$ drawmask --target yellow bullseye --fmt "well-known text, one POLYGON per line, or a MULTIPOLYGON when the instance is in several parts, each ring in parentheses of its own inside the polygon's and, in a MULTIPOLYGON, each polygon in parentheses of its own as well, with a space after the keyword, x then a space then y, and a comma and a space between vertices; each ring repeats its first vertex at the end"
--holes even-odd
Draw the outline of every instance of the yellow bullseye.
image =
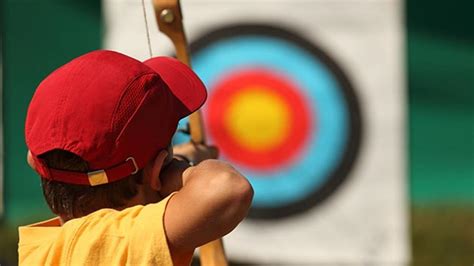
POLYGON ((240 145, 249 150, 256 151, 261 151, 268 150, 281 144, 289 134, 290 122, 290 110, 286 103, 279 97, 267 89, 259 87, 252 87, 243 89, 233 97, 227 112, 224 116, 225 122, 225 126, 231 135, 240 145))

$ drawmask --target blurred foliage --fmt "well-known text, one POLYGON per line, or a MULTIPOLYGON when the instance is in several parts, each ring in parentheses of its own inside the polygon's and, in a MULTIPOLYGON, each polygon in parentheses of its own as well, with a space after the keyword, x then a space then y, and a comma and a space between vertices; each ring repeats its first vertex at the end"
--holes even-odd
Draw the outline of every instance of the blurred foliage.
POLYGON ((409 174, 411 203, 442 204, 446 203, 474 205, 474 74, 474 27, 471 12, 474 8, 474 1, 466 0, 449 1, 439 0, 411 0, 406 2, 407 60, 409 115, 409 174))
POLYGON ((457 0, 453 1, 439 0, 406 0, 406 18, 409 31, 424 32, 430 32, 444 38, 448 38, 460 41, 474 41, 474 30, 472 18, 472 10, 474 10, 474 1, 468 0, 457 0))

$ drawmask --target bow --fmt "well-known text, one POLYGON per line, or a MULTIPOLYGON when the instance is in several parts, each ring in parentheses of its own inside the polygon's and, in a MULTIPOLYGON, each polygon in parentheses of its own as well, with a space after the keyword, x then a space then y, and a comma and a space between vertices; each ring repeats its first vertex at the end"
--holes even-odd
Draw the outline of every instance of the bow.
MULTIPOLYGON (((186 37, 182 21, 182 15, 179 0, 154 0, 153 4, 156 20, 158 24, 159 30, 169 37, 175 47, 177 58, 182 62, 191 67, 190 59, 186 37)), ((224 251, 222 239, 217 239, 201 247, 200 248, 200 257, 201 265, 206 266, 228 266, 224 251)), ((205 138, 203 122, 200 109, 189 116, 189 129, 191 136, 191 142, 199 144, 205 144, 205 138)))

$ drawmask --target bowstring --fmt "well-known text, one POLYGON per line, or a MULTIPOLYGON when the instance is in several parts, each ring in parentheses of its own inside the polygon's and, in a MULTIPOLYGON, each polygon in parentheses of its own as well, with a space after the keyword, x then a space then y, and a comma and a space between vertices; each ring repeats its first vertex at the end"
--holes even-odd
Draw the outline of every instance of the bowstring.
POLYGON ((146 10, 145 4, 145 0, 141 0, 142 7, 144 20, 145 24, 146 32, 147 41, 148 45, 149 57, 152 58, 153 56, 151 44, 150 32, 148 22, 146 10))

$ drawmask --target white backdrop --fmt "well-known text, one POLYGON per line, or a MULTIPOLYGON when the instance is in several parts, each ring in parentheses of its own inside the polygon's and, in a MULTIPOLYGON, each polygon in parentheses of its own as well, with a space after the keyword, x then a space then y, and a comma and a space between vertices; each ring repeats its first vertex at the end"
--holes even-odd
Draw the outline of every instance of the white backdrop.
MULTIPOLYGON (((226 250, 231 259, 271 264, 296 265, 405 265, 409 259, 409 242, 408 238, 405 153, 405 101, 403 29, 402 20, 402 2, 397 0, 253 0, 185 0, 181 2, 189 41, 211 29, 221 25, 243 22, 254 22, 279 25, 283 24, 290 28, 296 29, 310 40, 318 43, 320 47, 331 55, 345 71, 355 88, 360 100, 364 128, 363 143, 357 160, 346 183, 332 196, 320 206, 295 217, 278 220, 264 221, 247 220, 225 239, 226 250)), ((140 1, 130 0, 102 0, 106 24, 104 47, 122 52, 140 59, 148 59, 148 52, 144 22, 140 1)), ((154 55, 172 54, 171 43, 157 29, 151 3, 147 1, 147 11, 154 55)))

